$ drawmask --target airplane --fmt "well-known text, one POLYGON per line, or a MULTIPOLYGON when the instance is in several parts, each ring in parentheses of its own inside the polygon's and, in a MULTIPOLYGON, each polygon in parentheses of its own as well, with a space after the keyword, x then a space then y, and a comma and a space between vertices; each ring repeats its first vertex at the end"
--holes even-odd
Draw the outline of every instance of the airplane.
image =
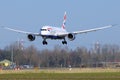
POLYGON ((30 40, 28 41, 34 41, 36 38, 36 36, 41 36, 43 39, 43 43, 42 41, 43 45, 47 45, 48 44, 46 40, 48 39, 55 40, 63 40, 62 43, 63 44, 67 44, 66 37, 71 41, 75 40, 76 37, 74 37, 78 34, 82 34, 85 33, 92 32, 104 29, 109 28, 115 25, 110 25, 102 27, 90 29, 85 30, 81 30, 77 31, 69 32, 64 28, 66 28, 65 23, 66 25, 66 13, 65 11, 63 19, 63 23, 61 27, 46 26, 44 26, 41 28, 39 33, 28 32, 26 31, 19 30, 7 27, 4 27, 5 29, 20 33, 26 34, 28 39, 30 40))

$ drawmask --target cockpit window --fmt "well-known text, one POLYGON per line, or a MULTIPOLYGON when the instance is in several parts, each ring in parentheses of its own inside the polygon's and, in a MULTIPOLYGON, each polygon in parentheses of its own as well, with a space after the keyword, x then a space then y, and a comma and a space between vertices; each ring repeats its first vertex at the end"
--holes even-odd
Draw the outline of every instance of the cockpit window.
POLYGON ((47 29, 41 29, 41 31, 47 31, 47 29))

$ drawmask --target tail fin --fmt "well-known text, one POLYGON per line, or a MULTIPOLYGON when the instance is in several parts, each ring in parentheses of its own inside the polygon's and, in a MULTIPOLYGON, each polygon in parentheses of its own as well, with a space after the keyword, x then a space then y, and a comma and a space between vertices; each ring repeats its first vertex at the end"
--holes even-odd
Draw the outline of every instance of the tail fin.
POLYGON ((66 18, 66 11, 64 14, 63 20, 62 29, 65 29, 66 20, 67 16, 66 18))

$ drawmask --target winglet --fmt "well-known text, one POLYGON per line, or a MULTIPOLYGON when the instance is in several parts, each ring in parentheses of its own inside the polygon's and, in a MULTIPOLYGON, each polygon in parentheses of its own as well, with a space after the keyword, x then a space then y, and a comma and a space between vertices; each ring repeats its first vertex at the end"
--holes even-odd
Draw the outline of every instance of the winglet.
POLYGON ((66 11, 65 11, 63 19, 62 29, 65 29, 66 19, 67 18, 66 15, 66 11))

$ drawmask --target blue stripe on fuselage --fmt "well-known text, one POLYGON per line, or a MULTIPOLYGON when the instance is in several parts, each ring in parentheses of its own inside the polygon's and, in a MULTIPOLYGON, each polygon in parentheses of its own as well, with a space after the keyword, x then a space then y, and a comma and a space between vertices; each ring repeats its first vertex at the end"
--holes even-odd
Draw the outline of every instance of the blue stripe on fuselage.
POLYGON ((64 37, 57 36, 49 35, 44 35, 41 37, 52 39, 63 39, 64 37))

